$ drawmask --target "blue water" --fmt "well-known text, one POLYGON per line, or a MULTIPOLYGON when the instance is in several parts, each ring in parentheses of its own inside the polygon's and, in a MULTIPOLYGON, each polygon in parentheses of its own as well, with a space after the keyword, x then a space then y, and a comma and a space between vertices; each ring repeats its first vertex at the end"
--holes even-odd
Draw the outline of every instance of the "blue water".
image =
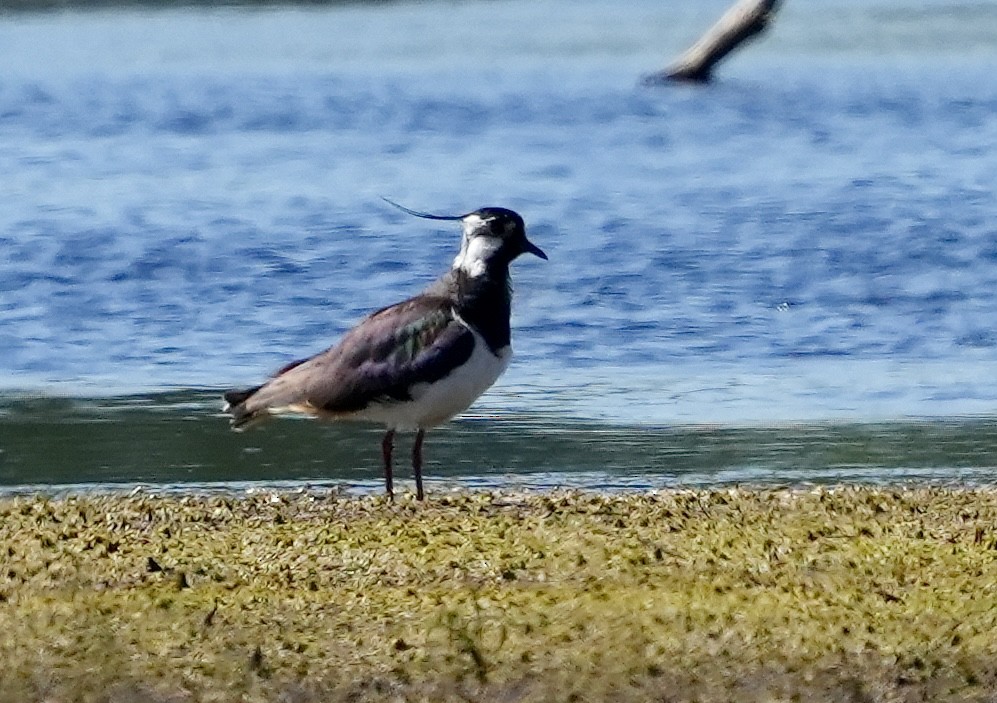
POLYGON ((615 425, 758 425, 991 416, 997 406, 997 114, 997 2, 790 1, 767 35, 729 60, 711 87, 644 87, 641 77, 661 68, 719 15, 727 2, 689 3, 501 0, 241 11, 180 10, 0 15, 0 392, 12 396, 107 397, 187 388, 214 389, 256 382, 290 359, 321 350, 368 312, 418 291, 450 264, 459 235, 452 227, 407 217, 384 204, 383 195, 420 210, 457 213, 492 204, 516 209, 551 260, 516 262, 513 366, 473 412, 486 417, 528 413, 615 425))

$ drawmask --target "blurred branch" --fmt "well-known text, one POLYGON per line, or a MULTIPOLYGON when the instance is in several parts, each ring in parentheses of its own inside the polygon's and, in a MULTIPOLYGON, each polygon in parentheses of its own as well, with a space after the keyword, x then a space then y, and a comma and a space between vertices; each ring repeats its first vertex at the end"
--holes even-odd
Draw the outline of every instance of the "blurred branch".
POLYGON ((759 34, 766 28, 783 0, 740 0, 728 10, 700 39, 665 70, 646 78, 647 83, 660 83, 668 81, 681 81, 703 83, 710 82, 713 68, 742 43, 759 34))

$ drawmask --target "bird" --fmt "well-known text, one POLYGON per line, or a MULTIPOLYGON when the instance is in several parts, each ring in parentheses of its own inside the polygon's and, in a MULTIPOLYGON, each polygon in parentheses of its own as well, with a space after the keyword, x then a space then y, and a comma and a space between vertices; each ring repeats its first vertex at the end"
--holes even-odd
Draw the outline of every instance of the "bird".
POLYGON ((484 207, 462 215, 438 215, 409 209, 384 197, 385 202, 413 216, 431 220, 460 221, 462 232, 460 248, 450 269, 417 295, 371 313, 324 352, 286 364, 261 386, 224 392, 224 411, 231 414, 231 426, 237 430, 265 417, 283 412, 305 413, 322 419, 373 421, 386 427, 381 444, 385 487, 388 498, 394 500, 392 455, 397 431, 416 431, 411 458, 417 500, 424 500, 422 445, 426 432, 464 411, 502 375, 512 356, 510 319, 512 291, 509 268, 513 260, 526 253, 548 261, 547 254, 527 238, 524 220, 516 211, 500 207, 484 207))

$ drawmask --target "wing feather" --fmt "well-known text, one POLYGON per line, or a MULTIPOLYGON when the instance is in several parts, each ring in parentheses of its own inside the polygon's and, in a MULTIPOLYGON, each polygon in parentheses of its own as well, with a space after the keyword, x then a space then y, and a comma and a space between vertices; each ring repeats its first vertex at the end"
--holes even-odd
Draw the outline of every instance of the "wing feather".
POLYGON ((372 403, 405 401, 411 398, 410 391, 415 384, 440 380, 470 358, 475 343, 473 334, 456 316, 448 298, 423 295, 375 312, 346 334, 339 344, 315 356, 287 367, 232 409, 239 424, 266 410, 290 406, 337 414, 347 414, 362 410, 372 403))

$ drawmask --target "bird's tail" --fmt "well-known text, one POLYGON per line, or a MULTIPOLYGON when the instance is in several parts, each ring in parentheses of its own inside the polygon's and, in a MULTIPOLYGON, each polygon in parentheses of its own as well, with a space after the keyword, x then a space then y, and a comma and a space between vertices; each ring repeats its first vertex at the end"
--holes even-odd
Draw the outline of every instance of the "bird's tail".
POLYGON ((249 389, 236 389, 225 392, 223 396, 226 402, 223 411, 232 414, 231 422, 233 429, 241 429, 258 419, 264 418, 271 409, 288 406, 300 400, 301 392, 295 385, 286 383, 286 374, 304 364, 309 359, 300 359, 285 365, 266 383, 249 389), (262 389, 263 393, 257 395, 262 389))
POLYGON ((254 419, 258 413, 254 411, 250 411, 246 406, 246 401, 254 395, 263 386, 258 386, 253 388, 240 390, 230 390, 224 393, 223 397, 226 402, 223 408, 223 412, 227 412, 231 414, 232 418, 231 422, 233 429, 239 429, 244 427, 254 419))

